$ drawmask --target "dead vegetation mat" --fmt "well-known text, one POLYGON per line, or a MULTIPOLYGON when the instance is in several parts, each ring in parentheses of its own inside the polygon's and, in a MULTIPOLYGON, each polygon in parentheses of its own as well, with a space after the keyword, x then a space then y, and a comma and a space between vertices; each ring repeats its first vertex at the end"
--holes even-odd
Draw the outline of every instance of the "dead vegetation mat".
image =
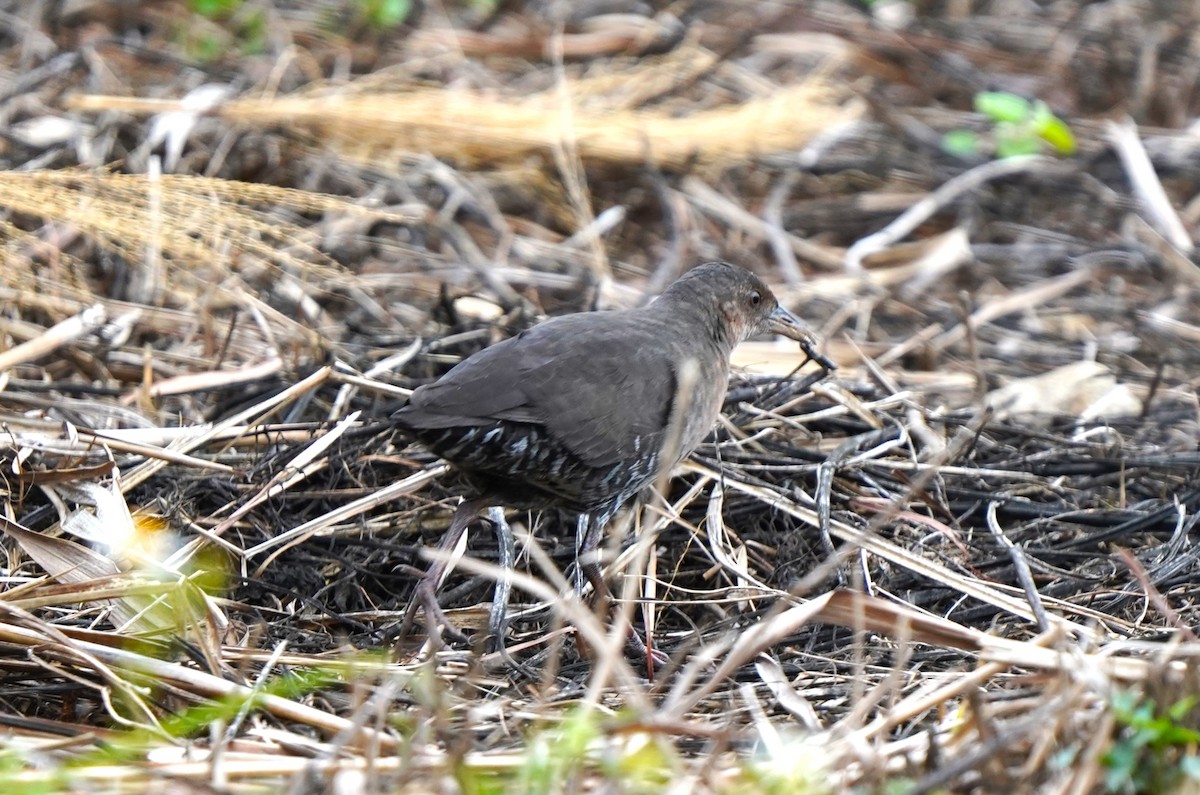
POLYGON ((246 790, 337 786, 399 791, 663 791, 671 782, 704 791, 793 791, 809 769, 813 789, 1083 792, 1171 785, 1185 747, 1138 755, 1138 778, 1114 779, 1110 751, 1128 739, 1124 698, 1168 709, 1195 693, 1200 327, 1195 239, 1200 152, 1186 123, 1197 111, 1192 3, 959 4, 733 3, 638 4, 620 15, 577 6, 553 23, 554 4, 431 4, 392 31, 371 30, 350 6, 248 5, 231 18, 204 18, 179 3, 10 6, 1 78, 0 456, 5 487, 0 625, 0 775, 34 786, 246 790), (510 515, 523 539, 503 649, 482 642, 497 560, 491 535, 476 528, 440 600, 476 646, 452 648, 396 632, 456 500, 442 466, 387 423, 408 392, 472 353, 554 314, 638 305, 694 263, 719 256, 752 268, 817 329, 839 371, 825 378, 791 346, 762 340, 743 347, 720 425, 669 483, 617 521, 605 557, 622 617, 671 660, 653 671, 621 657, 622 624, 573 595, 574 522, 551 513, 510 515), (1044 99, 1074 130, 1077 153, 993 160, 972 97, 988 88, 1044 99), (959 129, 982 136, 978 155, 947 155, 940 136, 959 129), (259 54, 244 55, 249 13, 266 14, 259 54), (582 713, 594 722, 577 749, 561 739, 582 713), (225 47, 201 62, 195 37, 207 32, 225 47))

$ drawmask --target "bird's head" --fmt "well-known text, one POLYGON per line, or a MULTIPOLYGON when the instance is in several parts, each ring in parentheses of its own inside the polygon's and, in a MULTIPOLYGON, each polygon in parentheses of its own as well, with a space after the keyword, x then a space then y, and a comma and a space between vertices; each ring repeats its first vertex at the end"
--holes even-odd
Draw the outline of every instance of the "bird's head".
POLYGON ((781 306, 773 293, 759 277, 744 268, 722 261, 714 261, 695 267, 669 287, 663 297, 684 300, 708 312, 717 322, 715 332, 732 347, 757 334, 772 332, 797 341, 808 356, 826 369, 834 369, 833 363, 816 351, 816 338, 805 322, 781 306))

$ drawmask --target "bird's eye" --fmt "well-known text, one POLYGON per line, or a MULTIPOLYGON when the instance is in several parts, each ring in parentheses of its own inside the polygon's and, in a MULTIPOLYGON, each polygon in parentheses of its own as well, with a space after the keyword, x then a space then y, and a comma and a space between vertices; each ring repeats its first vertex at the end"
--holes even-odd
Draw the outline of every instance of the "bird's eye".
POLYGON ((752 306, 758 306, 762 301, 762 296, 759 291, 755 290, 750 293, 749 297, 749 301, 752 306))

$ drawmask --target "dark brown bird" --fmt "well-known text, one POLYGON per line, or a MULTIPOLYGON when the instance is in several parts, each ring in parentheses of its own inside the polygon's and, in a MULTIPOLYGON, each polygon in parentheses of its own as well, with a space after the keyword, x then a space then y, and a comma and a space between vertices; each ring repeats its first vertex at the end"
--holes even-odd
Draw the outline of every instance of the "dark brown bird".
MULTIPOLYGON (((450 462, 467 492, 442 543, 452 547, 485 506, 500 505, 518 509, 557 509, 578 515, 580 565, 598 591, 602 586, 599 564, 582 556, 596 547, 605 523, 629 500, 693 450, 711 430, 727 392, 731 352, 751 335, 772 331, 798 341, 807 355, 829 370, 834 366, 816 352, 814 337, 802 321, 781 307, 766 285, 749 271, 725 262, 709 262, 686 273, 653 302, 637 309, 575 314, 554 318, 467 358, 435 382, 418 388, 393 418, 433 452, 450 462)), ((436 564, 421 585, 427 612, 438 611, 433 592, 443 572, 436 564)), ((502 628, 494 616, 492 632, 502 628)))

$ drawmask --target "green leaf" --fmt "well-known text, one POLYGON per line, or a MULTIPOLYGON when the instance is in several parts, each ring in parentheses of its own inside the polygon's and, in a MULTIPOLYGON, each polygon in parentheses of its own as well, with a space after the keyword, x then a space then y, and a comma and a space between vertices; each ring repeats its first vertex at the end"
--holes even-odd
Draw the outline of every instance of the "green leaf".
POLYGON ((1039 101, 1034 104, 1032 118, 1033 129, 1039 137, 1061 155, 1069 155, 1074 154, 1077 148, 1077 142, 1068 124, 1054 114, 1044 102, 1039 101))
POLYGON ((1024 125, 1015 125, 1007 123, 997 123, 995 134, 995 148, 997 157, 1002 159, 1022 155, 1035 154, 1040 151, 1040 140, 1024 125))
POLYGON ((1167 712, 1167 716, 1176 721, 1180 721, 1186 718, 1196 705, 1197 701, 1197 696, 1189 695, 1181 698, 1169 707, 1167 712))
POLYGON ((1028 120, 1031 115, 1031 105, 1029 101, 1018 95, 1008 92, 980 92, 975 95, 974 104, 976 111, 985 115, 997 123, 1003 122, 1016 123, 1028 120))
POLYGON ((1111 792, 1124 789, 1128 783, 1132 781, 1132 773, 1136 768, 1139 755, 1136 749, 1124 743, 1118 743, 1102 756, 1102 765, 1106 768, 1105 779, 1105 787, 1107 791, 1111 792))
POLYGON ((1121 690, 1114 693, 1110 698, 1110 702, 1113 713, 1117 720, 1123 723, 1127 723, 1133 711, 1137 706, 1140 700, 1140 696, 1135 692, 1131 690, 1121 690))
POLYGON ((1200 732, 1179 725, 1168 719, 1164 718, 1157 732, 1157 736, 1153 739, 1152 744, 1157 747, 1182 746, 1200 742, 1200 732))
POLYGON ((361 0, 360 7, 369 25, 379 30, 389 30, 403 23, 408 17, 412 9, 412 0, 361 0))
POLYGON ((1151 700, 1147 699, 1141 702, 1131 715, 1131 725, 1140 728, 1146 728, 1154 722, 1155 708, 1154 704, 1151 700))
POLYGON ((960 129, 949 131, 942 136, 941 147, 946 153, 965 158, 976 156, 979 151, 979 135, 969 130, 960 129))
POLYGON ((192 58, 202 63, 211 63, 217 61, 227 51, 225 39, 212 34, 201 34, 200 37, 190 43, 189 52, 192 58))
POLYGON ((191 11, 210 19, 216 19, 228 17, 240 6, 243 0, 189 0, 188 4, 191 11))

